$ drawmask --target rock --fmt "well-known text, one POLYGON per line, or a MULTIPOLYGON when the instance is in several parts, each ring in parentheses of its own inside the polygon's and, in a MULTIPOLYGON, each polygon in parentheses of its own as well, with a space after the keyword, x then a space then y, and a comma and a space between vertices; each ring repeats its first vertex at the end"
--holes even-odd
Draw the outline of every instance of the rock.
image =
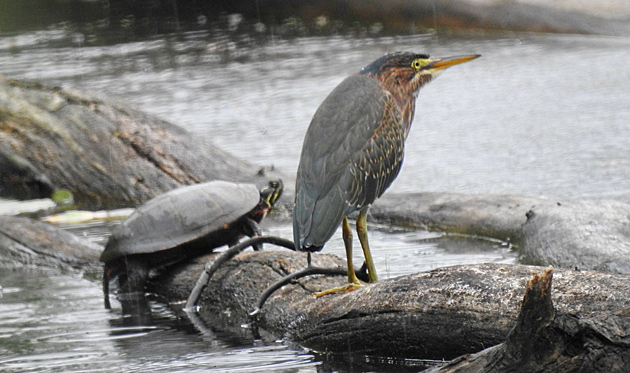
POLYGON ((97 98, 81 93, 24 81, 8 80, 0 76, 0 130, 4 139, 0 144, 0 196, 26 199, 49 197, 54 190, 64 188, 73 192, 77 206, 95 209, 137 205, 176 187, 216 179, 256 183, 260 188, 270 179, 283 178, 276 172, 259 173, 259 168, 233 157, 205 140, 174 125, 112 100, 97 98))

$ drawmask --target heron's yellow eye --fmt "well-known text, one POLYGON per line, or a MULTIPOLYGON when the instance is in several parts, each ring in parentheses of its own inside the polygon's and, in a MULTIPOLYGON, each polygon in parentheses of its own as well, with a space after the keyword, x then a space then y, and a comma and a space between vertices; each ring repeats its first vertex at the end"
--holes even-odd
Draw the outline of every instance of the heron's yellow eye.
POLYGON ((430 63, 430 60, 428 59, 424 59, 418 58, 420 59, 416 59, 412 62, 411 67, 417 71, 418 71, 422 68, 430 63))

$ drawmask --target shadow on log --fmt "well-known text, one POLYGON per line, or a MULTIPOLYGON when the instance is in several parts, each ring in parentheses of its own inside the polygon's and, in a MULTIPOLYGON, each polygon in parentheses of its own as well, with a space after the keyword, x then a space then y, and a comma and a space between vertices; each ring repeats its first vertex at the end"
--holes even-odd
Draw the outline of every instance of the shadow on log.
POLYGON ((112 100, 97 98, 78 92, 24 81, 8 80, 0 76, 0 130, 4 139, 0 144, 0 196, 26 199, 49 197, 53 190, 63 188, 71 190, 79 207, 109 208, 139 204, 176 187, 216 179, 256 183, 260 189, 268 180, 282 178, 277 172, 260 172, 259 168, 231 156, 200 136, 196 136, 179 127, 112 100))

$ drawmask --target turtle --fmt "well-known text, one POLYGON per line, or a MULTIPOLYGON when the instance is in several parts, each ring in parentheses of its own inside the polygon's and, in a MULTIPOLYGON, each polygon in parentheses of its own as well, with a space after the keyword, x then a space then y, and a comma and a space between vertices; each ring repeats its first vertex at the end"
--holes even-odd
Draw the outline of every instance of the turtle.
MULTIPOLYGON (((271 181, 260 192, 255 185, 216 180, 208 182, 177 188, 150 200, 138 208, 114 229, 99 260, 104 263, 103 284, 105 308, 111 308, 109 300, 109 285, 111 280, 117 277, 120 289, 125 293, 144 292, 144 287, 150 270, 166 268, 173 265, 205 254, 224 245, 233 246, 244 236, 260 236, 258 224, 271 210, 283 191, 282 180, 271 181)), ((255 245, 254 249, 259 250, 261 245, 255 245)))

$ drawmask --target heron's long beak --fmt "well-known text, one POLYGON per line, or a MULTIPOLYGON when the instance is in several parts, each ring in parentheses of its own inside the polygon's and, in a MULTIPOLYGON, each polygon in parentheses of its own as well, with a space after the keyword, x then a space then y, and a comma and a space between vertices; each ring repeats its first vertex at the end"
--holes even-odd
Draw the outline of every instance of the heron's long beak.
POLYGON ((458 56, 445 58, 441 58, 434 60, 423 68, 423 70, 427 70, 431 72, 431 73, 444 70, 445 69, 452 66, 473 60, 481 56, 482 55, 470 55, 466 56, 458 56))

